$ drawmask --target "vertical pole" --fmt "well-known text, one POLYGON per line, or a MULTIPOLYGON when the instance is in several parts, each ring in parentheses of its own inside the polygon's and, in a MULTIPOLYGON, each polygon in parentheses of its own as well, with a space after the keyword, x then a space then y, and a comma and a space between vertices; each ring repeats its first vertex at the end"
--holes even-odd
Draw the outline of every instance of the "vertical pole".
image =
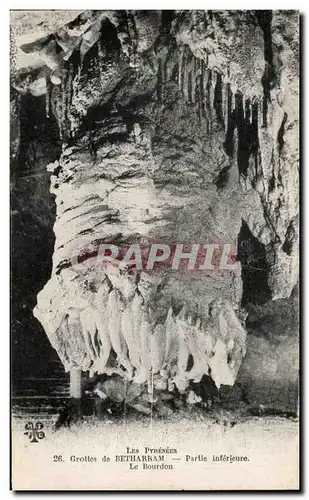
POLYGON ((70 371, 70 397, 73 398, 77 399, 81 399, 82 393, 81 369, 81 368, 76 366, 77 367, 72 367, 70 371))

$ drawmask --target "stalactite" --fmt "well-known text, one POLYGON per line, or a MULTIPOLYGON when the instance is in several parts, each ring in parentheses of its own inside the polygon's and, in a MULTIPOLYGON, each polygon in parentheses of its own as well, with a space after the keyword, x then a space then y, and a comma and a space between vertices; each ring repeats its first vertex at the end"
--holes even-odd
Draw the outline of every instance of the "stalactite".
POLYGON ((183 46, 182 46, 179 51, 178 73, 178 86, 180 94, 183 95, 183 90, 184 80, 183 82, 184 76, 183 68, 184 62, 184 50, 183 46))
POLYGON ((256 176, 258 175, 259 157, 259 102, 257 98, 253 98, 252 105, 252 150, 254 155, 255 161, 255 172, 256 176))
POLYGON ((48 79, 47 82, 47 91, 45 97, 45 102, 46 118, 50 118, 51 108, 51 101, 52 85, 50 81, 48 79))
POLYGON ((68 133, 68 129, 69 129, 68 125, 69 107, 69 102, 71 90, 71 85, 69 82, 69 71, 66 67, 63 71, 63 74, 64 90, 62 98, 63 100, 63 120, 65 127, 66 134, 68 133))
POLYGON ((232 115, 233 107, 233 96, 234 98, 231 88, 231 87, 228 83, 228 115, 230 116, 232 115))
POLYGON ((183 90, 185 102, 190 102, 190 95, 189 88, 190 86, 189 79, 191 83, 191 77, 189 78, 189 75, 191 71, 191 68, 192 54, 190 49, 187 45, 185 49, 184 60, 184 85, 183 90))
POLYGON ((268 104, 268 98, 269 100, 268 94, 267 94, 263 96, 263 102, 262 100, 263 106, 263 110, 262 114, 263 118, 262 126, 265 128, 267 128, 267 122, 268 104))
MULTIPOLYGON (((68 118, 69 118, 69 134, 71 138, 73 138, 78 128, 78 119, 71 113, 72 106, 74 107, 73 101, 75 96, 78 95, 78 91, 80 83, 82 76, 83 64, 80 60, 78 53, 76 52, 71 56, 69 64, 69 73, 71 70, 71 64, 73 67, 73 72, 70 77, 71 85, 69 94, 70 106, 69 108, 70 110, 68 118)), ((98 53, 100 49, 100 44, 98 42, 98 53)))
POLYGON ((206 96, 206 101, 207 119, 206 124, 207 122, 207 133, 211 133, 212 131, 212 116, 213 96, 212 76, 212 72, 209 68, 207 71, 206 96))
POLYGON ((251 101, 250 99, 246 99, 245 102, 245 119, 247 123, 250 122, 251 122, 252 112, 251 105, 251 101))
MULTIPOLYGON (((223 383, 233 384, 245 349, 245 333, 228 302, 218 304, 218 316, 216 323, 212 322, 205 328, 201 321, 193 322, 192 316, 183 309, 177 313, 170 307, 163 322, 154 326, 150 320, 150 316, 137 289, 133 296, 125 298, 122 292, 123 287, 109 289, 104 282, 85 297, 72 296, 69 303, 59 297, 63 312, 58 311, 60 326, 53 330, 54 320, 49 323, 49 315, 53 314, 47 297, 48 293, 45 289, 38 295, 38 305, 34 311, 38 318, 44 310, 44 322, 52 342, 68 370, 74 365, 81 366, 83 370, 90 370, 92 375, 96 373, 117 374, 138 384, 149 382, 149 377, 155 374, 157 382, 167 380, 171 386, 175 384, 179 391, 184 391, 193 377, 198 382, 212 364, 214 382, 219 386, 223 383), (220 357, 221 366, 214 367, 213 355, 220 357), (188 360, 190 354, 193 360, 193 367, 187 372, 188 360), (238 345, 239 353, 235 356, 236 351, 229 348, 229 344, 238 345), (223 340, 220 344, 216 343, 219 337, 223 340), (222 361, 223 351, 226 358, 222 361), (216 344, 219 350, 216 355, 216 344)), ((81 294, 85 288, 81 285, 81 294)), ((58 296, 60 290, 57 284, 58 296)))
POLYGON ((238 141, 237 158, 239 173, 245 175, 246 177, 248 165, 248 145, 246 135, 247 130, 245 122, 244 108, 243 101, 243 97, 242 93, 238 92, 235 95, 235 120, 238 133, 238 141))
POLYGON ((195 70, 194 91, 194 99, 196 106, 196 114, 200 123, 201 120, 201 105, 200 84, 200 72, 201 74, 200 68, 201 62, 199 58, 195 58, 195 70))
POLYGON ((137 66, 136 65, 137 47, 137 43, 138 35, 136 29, 134 17, 134 14, 128 10, 127 15, 127 20, 128 32, 130 40, 130 45, 131 49, 130 54, 130 65, 133 67, 137 66))
POLYGON ((65 132, 66 128, 65 123, 66 125, 67 111, 67 95, 66 91, 67 77, 67 71, 64 67, 61 72, 61 91, 60 120, 60 132, 62 137, 65 132))
POLYGON ((233 107, 233 94, 230 86, 228 83, 227 88, 227 103, 228 117, 228 121, 224 146, 226 152, 229 157, 232 158, 234 151, 234 131, 236 127, 235 113, 235 109, 233 107))
POLYGON ((264 73, 262 79, 264 94, 263 98, 262 127, 267 128, 267 121, 268 108, 270 100, 270 92, 274 85, 276 81, 276 75, 274 61, 273 51, 272 28, 272 18, 273 14, 271 10, 262 10, 260 11, 255 11, 256 16, 261 29, 262 29, 264 38, 264 50, 265 68, 264 73))
POLYGON ((224 83, 222 92, 223 98, 222 110, 224 127, 225 134, 227 133, 229 117, 229 84, 224 83))
POLYGON ((74 70, 74 66, 72 62, 69 63, 68 78, 67 86, 68 90, 68 96, 67 103, 69 107, 72 105, 73 93, 73 86, 74 70))
POLYGON ((191 70, 187 72, 188 86, 188 100, 189 104, 192 104, 193 100, 193 79, 192 70, 191 70))
POLYGON ((164 85, 169 82, 172 78, 172 75, 168 73, 168 62, 169 64, 168 56, 167 56, 162 66, 162 81, 163 87, 164 89, 164 85))
POLYGON ((254 155, 257 162, 258 148, 258 125, 257 104, 256 101, 252 107, 250 99, 246 99, 244 107, 244 99, 242 94, 239 91, 235 96, 235 126, 237 127, 238 135, 238 139, 237 160, 239 173, 245 177, 247 177, 247 173, 249 166, 249 160, 251 155, 254 155))
POLYGON ((157 82, 156 89, 158 103, 162 104, 163 100, 163 83, 162 66, 162 62, 161 57, 158 62, 157 78, 157 82))
POLYGON ((212 128, 213 118, 215 108, 214 104, 215 100, 215 79, 216 73, 213 69, 209 71, 208 90, 209 102, 209 106, 211 115, 211 126, 212 128))
POLYGON ((216 81, 214 91, 214 108, 216 112, 217 119, 219 123, 223 128, 224 126, 223 111, 223 104, 222 85, 223 87, 222 80, 222 74, 218 72, 216 75, 216 81))
POLYGON ((201 60, 200 65, 200 72, 198 84, 199 86, 199 106, 200 122, 202 123, 205 119, 206 115, 205 110, 205 93, 204 88, 205 68, 205 64, 204 60, 201 60))
POLYGON ((197 59, 194 55, 192 61, 191 81, 191 91, 192 97, 191 95, 192 104, 195 104, 196 102, 196 84, 197 66, 197 59))
POLYGON ((176 84, 178 86, 179 67, 179 60, 175 60, 177 61, 173 64, 171 60, 171 69, 169 77, 169 81, 176 84))
POLYGON ((69 135, 71 139, 73 135, 73 126, 72 122, 71 113, 68 111, 71 109, 73 97, 73 88, 74 70, 74 66, 72 62, 69 62, 68 74, 66 86, 66 92, 67 96, 66 101, 66 109, 67 107, 66 116, 67 120, 70 126, 69 127, 69 135))
POLYGON ((203 122, 202 121, 202 107, 200 89, 200 76, 199 74, 196 78, 195 87, 195 94, 196 110, 196 114, 198 118, 199 123, 203 122))

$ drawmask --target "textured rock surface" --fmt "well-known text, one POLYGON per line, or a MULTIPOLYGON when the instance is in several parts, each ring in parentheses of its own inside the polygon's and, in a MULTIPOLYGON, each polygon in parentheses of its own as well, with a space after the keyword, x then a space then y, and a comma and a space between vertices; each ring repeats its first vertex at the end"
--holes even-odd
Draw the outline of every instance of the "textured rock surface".
POLYGON ((13 82, 19 98, 45 99, 44 119, 56 123, 62 146, 61 156, 47 166, 51 174, 51 191, 56 197, 55 243, 52 276, 40 294, 35 312, 67 370, 75 364, 99 373, 117 373, 153 388, 155 375, 158 386, 166 384, 184 391, 192 380, 197 383, 204 374, 211 376, 217 386, 234 383, 245 349, 244 308, 247 304, 289 298, 298 278, 298 16, 295 11, 183 11, 116 12, 88 11, 48 26, 40 36, 31 36, 31 27, 21 30, 18 15, 13 20, 13 43, 17 44, 13 82), (78 266, 72 266, 72 258, 84 246, 94 249, 100 240, 123 244, 160 242, 197 244, 225 242, 238 247, 238 260, 235 271, 209 274, 194 271, 146 273, 142 271, 128 273, 117 265, 99 269, 95 259, 89 258, 78 266))
POLYGON ((257 405, 261 402, 269 408, 284 411, 298 407, 299 381, 299 360, 298 315, 299 307, 297 289, 292 292, 291 299, 280 299, 266 303, 262 306, 250 306, 247 321, 248 334, 247 339, 247 354, 238 374, 238 382, 243 387, 248 401, 257 405))

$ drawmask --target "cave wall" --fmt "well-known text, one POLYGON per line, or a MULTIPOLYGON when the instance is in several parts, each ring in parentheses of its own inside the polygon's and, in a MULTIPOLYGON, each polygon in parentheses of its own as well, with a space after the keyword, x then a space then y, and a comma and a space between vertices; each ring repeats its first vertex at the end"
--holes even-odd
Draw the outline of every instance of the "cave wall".
POLYGON ((55 238, 53 228, 56 209, 54 197, 50 192, 50 176, 46 169, 46 164, 59 157, 61 149, 57 127, 47 121, 45 111, 45 97, 35 98, 31 94, 21 95, 11 88, 11 197, 10 201, 11 215, 11 315, 12 379, 13 391, 19 387, 24 377, 48 377, 64 371, 56 354, 52 349, 41 325, 33 315, 33 309, 36 304, 38 293, 50 277, 52 268, 52 257, 55 238))

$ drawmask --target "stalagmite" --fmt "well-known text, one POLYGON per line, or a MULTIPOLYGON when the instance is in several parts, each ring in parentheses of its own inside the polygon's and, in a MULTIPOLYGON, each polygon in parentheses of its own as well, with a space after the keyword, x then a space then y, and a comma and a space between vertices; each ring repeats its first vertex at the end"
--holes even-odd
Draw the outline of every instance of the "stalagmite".
POLYGON ((159 373, 162 368, 163 368, 164 364, 164 359, 165 337, 165 331, 163 325, 158 324, 150 337, 150 363, 152 367, 154 373, 159 373))
POLYGON ((77 399, 80 399, 82 395, 81 370, 81 368, 75 366, 71 368, 70 373, 70 397, 77 399))

